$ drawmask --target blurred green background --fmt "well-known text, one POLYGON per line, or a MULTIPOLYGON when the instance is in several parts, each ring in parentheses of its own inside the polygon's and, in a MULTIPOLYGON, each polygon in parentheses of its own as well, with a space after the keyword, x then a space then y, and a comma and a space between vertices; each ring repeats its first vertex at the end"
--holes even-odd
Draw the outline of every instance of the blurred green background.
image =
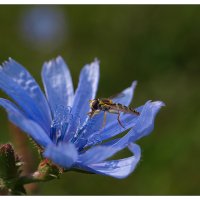
MULTIPOLYGON (((162 108, 155 121, 155 129, 151 135, 138 141, 142 149, 142 159, 136 170, 128 178, 121 180, 108 177, 70 172, 63 175, 60 180, 39 184, 38 194, 45 195, 200 195, 200 111, 200 94, 199 90, 200 82, 200 6, 163 6, 115 5, 99 6, 87 5, 77 6, 73 5, 59 6, 6 6, 0 5, 0 59, 1 63, 11 57, 25 66, 42 86, 40 73, 43 62, 56 57, 61 54, 70 68, 75 87, 77 86, 79 73, 83 65, 90 62, 96 57, 101 61, 101 76, 99 85, 98 96, 107 97, 119 92, 129 86, 133 80, 139 80, 132 105, 136 107, 143 104, 148 100, 161 100, 166 103, 166 107, 162 108), (30 17, 29 13, 38 8, 42 10, 39 15, 38 23, 44 18, 42 9, 49 9, 53 12, 61 13, 51 25, 52 18, 48 18, 50 29, 46 30, 48 34, 53 30, 58 32, 47 41, 45 41, 45 29, 43 38, 34 34, 34 28, 31 21, 26 21, 30 17), (23 29, 24 25, 28 27, 28 33, 23 29)), ((5 111, 0 109, 0 142, 4 143, 10 140, 8 123, 5 111)), ((36 155, 33 168, 37 166, 37 160, 36 155)), ((6 96, 1 92, 1 96, 6 96)))

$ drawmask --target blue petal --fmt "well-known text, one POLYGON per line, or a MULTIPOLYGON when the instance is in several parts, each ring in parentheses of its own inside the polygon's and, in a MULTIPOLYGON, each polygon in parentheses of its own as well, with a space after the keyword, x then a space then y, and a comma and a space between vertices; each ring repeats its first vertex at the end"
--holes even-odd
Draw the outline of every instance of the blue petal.
MULTIPOLYGON (((124 131, 132 126, 132 123, 129 121, 132 120, 136 117, 136 115, 132 115, 122 114, 121 113, 120 120, 125 128, 124 130, 119 124, 117 120, 117 116, 118 115, 114 114, 107 113, 106 122, 106 124, 103 130, 102 129, 103 121, 103 117, 104 113, 102 112, 95 116, 88 122, 89 124, 86 128, 85 132, 86 132, 85 136, 89 137, 90 136, 95 132, 101 131, 104 136, 104 132, 107 132, 107 130, 113 129, 114 133, 113 136, 116 135, 121 132, 124 131), (125 123, 124 121, 129 122, 125 124, 123 123, 125 123), (116 130, 118 130, 118 133, 116 133, 116 130), (125 126, 129 125, 128 126, 128 127, 125 126)), ((127 106, 130 104, 133 97, 134 91, 137 84, 137 83, 135 80, 130 87, 122 91, 122 92, 118 94, 116 98, 113 99, 114 102, 119 103, 120 103, 127 106)), ((141 109, 140 107, 139 110, 137 109, 139 112, 141 109)))
POLYGON ((8 114, 9 118, 10 121, 20 128, 30 136, 40 145, 44 147, 47 145, 52 143, 49 137, 48 136, 40 126, 33 121, 32 121, 27 118, 26 117, 23 112, 18 109, 13 103, 5 99, 0 98, 0 106, 4 107, 6 110, 8 114))
POLYGON ((112 177, 121 179, 126 177, 135 170, 135 169, 137 165, 140 160, 141 156, 141 151, 140 147, 136 144, 130 143, 128 147, 131 152, 135 155, 124 159, 107 161, 93 164, 86 166, 83 165, 79 166, 82 169, 95 173, 103 175, 111 176, 112 177))
POLYGON ((125 143, 124 144, 123 146, 126 146, 129 142, 133 142, 144 136, 148 134, 153 130, 155 117, 157 113, 164 104, 164 103, 159 101, 153 102, 148 101, 145 105, 138 108, 137 109, 140 113, 140 115, 136 117, 133 115, 124 115, 121 119, 122 124, 126 127, 124 129, 115 121, 112 123, 107 127, 100 133, 96 132, 88 139, 89 141, 88 145, 95 145, 96 141, 100 141, 101 142, 114 136, 124 131, 129 128, 132 128, 123 138, 116 143, 117 144, 125 143), (96 138, 97 136, 98 140, 96 138))
POLYGON ((54 114, 57 106, 58 105, 62 105, 66 107, 68 106, 72 106, 73 101, 74 97, 74 92, 73 85, 71 77, 70 72, 62 57, 58 56, 55 60, 51 60, 50 62, 46 63, 44 63, 42 71, 42 77, 45 90, 47 98, 54 114))
POLYGON ((50 159, 55 163, 62 167, 66 168, 70 168, 76 161, 78 157, 78 153, 74 145, 75 144, 69 143, 59 143, 58 146, 53 145, 49 145, 45 150, 44 155, 45 157, 50 159))
POLYGON ((94 99, 95 97, 98 85, 99 75, 99 62, 96 60, 90 64, 87 64, 82 70, 80 75, 79 80, 78 88, 76 89, 73 107, 72 110, 72 114, 75 116, 79 116, 81 120, 81 125, 84 123, 87 117, 87 113, 88 113, 90 109, 89 106, 89 100, 94 99))
POLYGON ((83 153, 84 154, 79 155, 78 161, 76 161, 84 165, 88 165, 93 163, 97 163, 103 161, 112 156, 118 151, 122 149, 117 149, 107 146, 98 146, 94 147, 90 149, 83 153))
POLYGON ((29 73, 19 64, 13 60, 10 59, 9 61, 5 63, 3 68, 0 68, 0 88, 16 101, 26 114, 33 120, 39 123, 44 129, 44 130, 48 132, 49 130, 51 120, 51 116, 49 107, 44 95, 43 94, 39 86, 38 85, 29 73))
POLYGON ((154 127, 154 122, 156 115, 162 106, 164 106, 164 103, 160 101, 150 102, 149 100, 145 105, 140 116, 139 116, 135 125, 127 134, 118 141, 117 142, 112 144, 111 146, 114 148, 122 148, 126 146, 131 142, 134 142, 147 135, 151 133, 154 127))

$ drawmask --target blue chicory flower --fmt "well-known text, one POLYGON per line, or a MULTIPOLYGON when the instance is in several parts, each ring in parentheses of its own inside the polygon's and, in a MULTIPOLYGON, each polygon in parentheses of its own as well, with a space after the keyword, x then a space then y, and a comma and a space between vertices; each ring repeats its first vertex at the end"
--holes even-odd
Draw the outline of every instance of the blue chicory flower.
MULTIPOLYGON (((46 95, 45 96, 37 83, 27 70, 18 63, 12 59, 4 63, 0 70, 0 88, 10 97, 16 102, 14 103, 6 99, 0 98, 0 105, 6 109, 10 121, 19 127, 38 143, 44 150, 43 156, 51 160, 58 165, 66 169, 79 169, 93 173, 111 176, 117 178, 124 178, 133 172, 141 157, 141 149, 135 142, 139 139, 151 133, 154 127, 154 120, 157 113, 164 103, 160 101, 151 102, 147 101, 144 105, 137 108, 140 113, 139 116, 128 114, 121 114, 120 120, 125 128, 122 128, 117 121, 116 115, 112 114, 108 114, 105 127, 102 129, 103 112, 90 119, 87 114, 90 110, 89 105, 89 100, 94 99, 97 91, 99 76, 99 62, 96 60, 90 64, 85 65, 80 74, 79 83, 75 93, 74 91, 70 72, 62 57, 58 57, 54 60, 44 63, 42 71, 42 78, 46 95), (117 160, 107 160, 112 156, 127 147, 133 154, 133 156, 117 160), (127 134, 122 137, 115 138, 124 130, 129 130, 127 134)), ((122 94, 112 100, 127 106, 131 103, 136 84, 135 80, 130 87, 122 91, 122 94)))

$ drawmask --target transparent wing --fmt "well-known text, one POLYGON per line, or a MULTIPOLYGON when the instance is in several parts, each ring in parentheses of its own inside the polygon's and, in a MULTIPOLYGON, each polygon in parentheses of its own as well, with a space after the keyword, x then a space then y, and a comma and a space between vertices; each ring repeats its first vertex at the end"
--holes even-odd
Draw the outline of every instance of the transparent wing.
POLYGON ((104 100, 110 100, 108 99, 113 100, 115 101, 119 99, 117 98, 121 98, 125 96, 125 94, 123 93, 118 93, 116 94, 111 96, 107 98, 99 97, 99 99, 104 100))
POLYGON ((125 95, 125 94, 121 92, 122 93, 118 93, 109 97, 109 99, 116 100, 119 98, 126 96, 125 95))

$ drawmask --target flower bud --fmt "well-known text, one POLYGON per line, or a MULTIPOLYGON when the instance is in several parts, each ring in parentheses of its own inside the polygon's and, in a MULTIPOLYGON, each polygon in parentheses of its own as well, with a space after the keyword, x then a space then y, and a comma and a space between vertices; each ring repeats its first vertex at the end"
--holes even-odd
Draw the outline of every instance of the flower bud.
POLYGON ((15 178, 17 175, 18 167, 16 165, 16 158, 14 150, 11 144, 7 143, 9 144, 6 144, 0 145, 0 178, 8 180, 9 179, 15 178))

